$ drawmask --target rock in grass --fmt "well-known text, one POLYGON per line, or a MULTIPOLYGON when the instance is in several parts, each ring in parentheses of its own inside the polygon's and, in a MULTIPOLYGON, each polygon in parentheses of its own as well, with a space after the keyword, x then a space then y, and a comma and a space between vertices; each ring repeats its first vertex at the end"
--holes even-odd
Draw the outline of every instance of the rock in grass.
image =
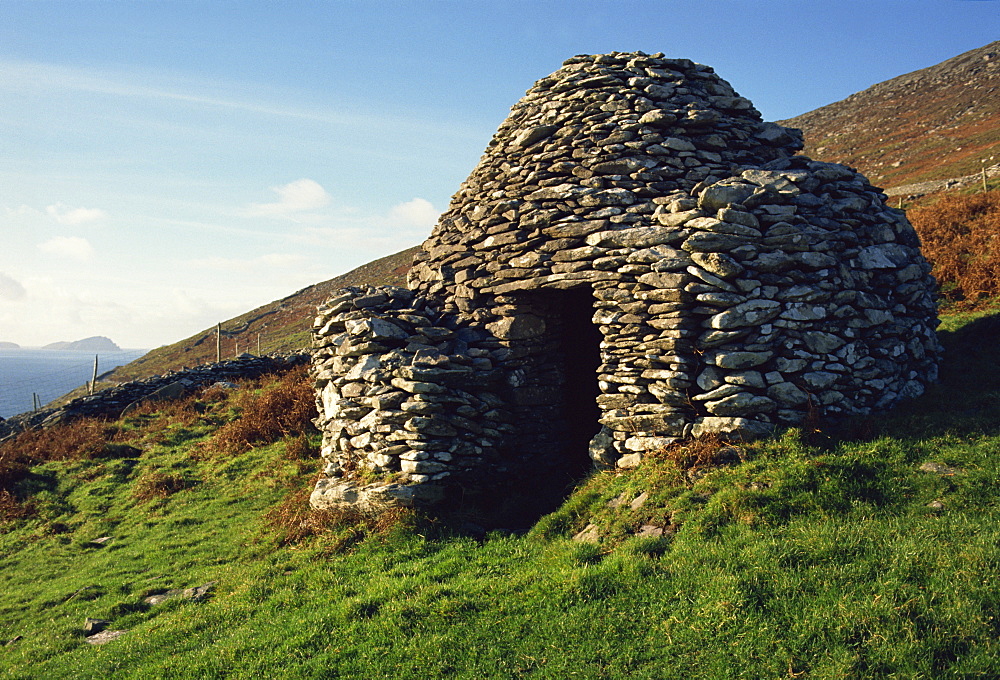
POLYGON ((579 542, 592 543, 598 543, 600 540, 600 531, 596 524, 588 524, 584 529, 573 536, 572 540, 579 542))
POLYGON ((90 636, 98 633, 104 630, 110 623, 110 621, 87 617, 83 628, 85 635, 90 636))
POLYGON ((206 599, 212 592, 217 582, 213 581, 200 586, 183 589, 180 588, 167 590, 162 592, 151 595, 143 599, 143 603, 151 605, 156 605, 171 599, 182 598, 196 600, 206 599))
POLYGON ((106 630, 87 637, 86 642, 92 645, 99 645, 104 644, 121 636, 128 632, 127 630, 106 630))

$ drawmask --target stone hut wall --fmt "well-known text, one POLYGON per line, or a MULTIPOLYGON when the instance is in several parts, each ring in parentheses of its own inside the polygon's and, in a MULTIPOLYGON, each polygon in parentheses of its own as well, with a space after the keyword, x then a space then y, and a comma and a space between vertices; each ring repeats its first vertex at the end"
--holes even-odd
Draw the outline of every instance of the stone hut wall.
POLYGON ((511 421, 494 386, 502 377, 493 367, 499 353, 484 330, 457 327, 455 318, 444 318, 431 301, 406 289, 391 287, 348 288, 322 306, 316 321, 316 341, 313 356, 319 417, 317 423, 324 435, 321 454, 326 462, 325 475, 313 494, 313 505, 322 505, 326 498, 361 498, 369 504, 432 502, 441 498, 441 489, 451 475, 478 471, 491 463, 483 455, 496 449, 511 421), (385 481, 361 492, 345 479, 364 471, 385 481))
MULTIPOLYGON (((852 169, 793 155, 802 146, 799 132, 761 121, 759 113, 706 65, 634 53, 573 57, 555 74, 541 80, 516 104, 416 258, 406 292, 345 292, 317 320, 317 374, 322 390, 354 383, 359 359, 333 361, 330 348, 363 318, 380 319, 403 328, 392 352, 418 338, 395 303, 369 303, 373 294, 413 299, 399 304, 434 310, 429 326, 463 334, 466 346, 437 346, 449 367, 483 363, 483 387, 457 374, 442 390, 468 409, 463 417, 489 429, 467 466, 453 459, 422 458, 435 464, 416 472, 417 453, 471 441, 461 429, 448 424, 449 408, 420 416, 459 433, 400 454, 398 467, 369 446, 364 456, 370 469, 393 473, 401 486, 458 482, 476 471, 512 469, 545 474, 551 466, 573 466, 589 440, 590 457, 602 465, 630 465, 677 437, 717 431, 755 437, 802 420, 810 411, 829 416, 868 413, 920 394, 936 377, 938 354, 932 279, 915 233, 903 214, 884 205, 885 196, 852 169)), ((358 493, 343 465, 356 440, 333 435, 340 427, 367 446, 369 427, 350 415, 376 423, 380 409, 366 390, 365 411, 337 411, 343 391, 326 398, 328 438, 329 502, 358 493)), ((371 382, 375 391, 389 388, 420 364, 416 354, 403 354, 393 372, 371 382)), ((395 414, 384 424, 415 433, 413 418, 395 414)), ((372 366, 385 342, 373 340, 372 366)))

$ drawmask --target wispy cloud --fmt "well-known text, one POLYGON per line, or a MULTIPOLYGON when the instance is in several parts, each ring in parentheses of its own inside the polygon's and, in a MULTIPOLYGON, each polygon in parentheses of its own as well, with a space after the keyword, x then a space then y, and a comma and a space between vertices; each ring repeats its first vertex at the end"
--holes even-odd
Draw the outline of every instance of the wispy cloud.
POLYGON ((389 219, 403 225, 430 229, 436 222, 440 213, 428 200, 417 197, 407 202, 394 206, 389 213, 389 219))
POLYGON ((87 223, 99 221, 106 218, 107 214, 102 209, 78 207, 80 208, 69 208, 60 203, 46 206, 45 212, 57 222, 64 225, 75 226, 87 223))
POLYGON ((483 132, 454 120, 438 121, 431 118, 416 119, 395 114, 388 110, 376 113, 371 110, 369 103, 355 102, 355 109, 367 109, 358 113, 348 113, 349 104, 341 100, 338 108, 320 107, 290 107, 275 103, 282 95, 274 92, 272 101, 263 101, 257 91, 260 87, 249 84, 210 81, 155 72, 136 73, 107 71, 30 61, 0 60, 0 90, 53 90, 64 93, 70 91, 134 98, 154 99, 179 102, 219 109, 235 110, 281 118, 312 121, 330 125, 367 129, 377 125, 424 134, 431 132, 457 138, 479 139, 483 132), (222 97, 205 95, 200 92, 221 92, 244 91, 246 96, 222 97), (158 82, 158 87, 138 83, 158 82))
POLYGON ((59 224, 70 226, 77 226, 102 220, 108 217, 107 213, 102 209, 81 207, 71 208, 60 202, 46 206, 44 211, 25 204, 12 208, 5 206, 4 211, 8 217, 31 218, 49 218, 59 224))
POLYGON ((406 248, 420 242, 429 235, 429 231, 436 221, 440 211, 428 200, 418 197, 392 207, 385 213, 366 213, 355 211, 332 214, 320 224, 315 221, 302 229, 295 239, 312 245, 333 246, 359 251, 375 252, 406 248))
POLYGON ((38 249, 45 254, 63 258, 81 261, 91 260, 95 252, 92 246, 85 238, 79 237, 66 237, 56 237, 48 240, 38 245, 38 249))
POLYGON ((313 180, 307 178, 303 178, 284 185, 270 188, 278 195, 279 200, 271 203, 253 204, 247 212, 248 216, 261 217, 288 217, 300 213, 314 211, 327 207, 331 202, 331 197, 321 185, 313 180))
POLYGON ((249 259, 214 257, 190 260, 189 264, 198 268, 225 271, 248 272, 257 272, 262 273, 268 270, 297 268, 308 262, 308 258, 300 255, 277 253, 272 253, 249 259))

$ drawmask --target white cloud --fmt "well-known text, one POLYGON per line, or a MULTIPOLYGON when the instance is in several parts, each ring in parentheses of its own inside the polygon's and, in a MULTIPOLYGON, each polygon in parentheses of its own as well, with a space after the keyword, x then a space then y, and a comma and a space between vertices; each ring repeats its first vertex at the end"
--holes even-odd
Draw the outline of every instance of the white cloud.
POLYGON ((45 210, 47 214, 59 223, 64 225, 75 226, 104 219, 108 216, 103 210, 92 208, 78 208, 70 209, 60 203, 47 206, 45 210))
POLYGON ((298 234, 292 235, 296 240, 314 246, 324 246, 350 250, 357 253, 363 252, 377 255, 403 249, 421 242, 426 238, 439 217, 439 212, 428 200, 419 197, 394 206, 385 213, 366 213, 360 210, 348 211, 341 210, 339 215, 326 215, 324 220, 305 226, 298 234))
POLYGON ((24 299, 27 294, 23 285, 12 277, 3 272, 0 272, 0 300, 17 301, 24 299))
POLYGON ((94 254, 94 250, 90 243, 85 239, 80 237, 55 237, 38 245, 39 250, 46 254, 75 260, 84 261, 91 259, 94 254))
POLYGON ((431 229, 436 222, 440 213, 430 202, 425 199, 417 197, 407 202, 395 206, 389 211, 389 221, 400 223, 405 226, 410 226, 431 229))
POLYGON ((313 180, 307 178, 303 178, 281 186, 271 187, 272 191, 278 194, 279 200, 273 203, 253 204, 249 211, 249 216, 289 216, 293 214, 317 210, 328 206, 332 199, 322 186, 313 180))

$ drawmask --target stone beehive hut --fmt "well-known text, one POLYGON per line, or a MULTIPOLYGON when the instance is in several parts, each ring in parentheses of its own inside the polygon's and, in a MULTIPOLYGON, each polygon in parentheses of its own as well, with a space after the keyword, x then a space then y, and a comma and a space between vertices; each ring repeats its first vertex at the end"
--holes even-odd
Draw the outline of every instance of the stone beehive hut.
POLYGON ((628 466, 677 437, 713 432, 750 437, 800 422, 811 412, 830 416, 868 413, 920 394, 936 376, 938 355, 933 281, 911 225, 864 177, 848 168, 793 155, 802 146, 799 132, 769 123, 708 66, 653 54, 576 56, 531 88, 495 134, 479 164, 453 197, 412 268, 408 288, 347 289, 323 306, 316 323, 314 363, 327 469, 312 497, 313 504, 434 502, 453 489, 481 486, 501 478, 560 479, 580 474, 589 464, 628 466))

